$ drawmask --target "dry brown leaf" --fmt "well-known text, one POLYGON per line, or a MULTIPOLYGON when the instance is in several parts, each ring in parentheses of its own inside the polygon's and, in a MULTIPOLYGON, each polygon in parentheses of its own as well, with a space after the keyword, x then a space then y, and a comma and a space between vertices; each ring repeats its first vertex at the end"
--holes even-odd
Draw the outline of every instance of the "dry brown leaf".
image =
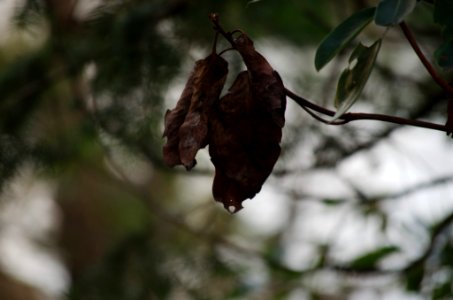
POLYGON ((209 151, 216 170, 213 186, 213 194, 216 201, 222 202, 225 208, 232 212, 236 212, 242 208, 242 203, 245 199, 252 198, 259 192, 264 182, 270 174, 280 154, 280 144, 284 122, 284 113, 286 105, 286 98, 283 84, 277 72, 273 70, 264 57, 255 50, 253 43, 244 33, 236 39, 236 47, 249 70, 240 73, 226 95, 216 102, 210 120, 210 130, 209 151))
POLYGON ((252 198, 260 191, 263 184, 270 174, 280 154, 280 147, 286 102, 285 90, 281 78, 261 54, 256 51, 251 40, 243 33, 235 40, 235 48, 243 58, 248 70, 240 73, 226 95, 220 99, 219 98, 228 71, 226 61, 216 54, 212 54, 205 59, 197 62, 193 71, 175 108, 166 112, 164 136, 168 138, 163 150, 165 162, 170 166, 181 164, 190 170, 195 164, 195 155, 199 149, 209 144, 209 153, 216 170, 213 185, 213 193, 215 200, 220 202, 232 213, 240 210, 245 199, 252 198))
POLYGON ((167 141, 163 148, 163 157, 166 164, 170 166, 181 164, 190 170, 196 163, 195 156, 198 150, 206 146, 207 142, 209 111, 214 101, 218 99, 226 79, 228 69, 227 62, 222 58, 216 54, 211 54, 207 58, 197 61, 193 71, 188 80, 180 98, 176 106, 173 110, 168 110, 165 116, 165 125, 164 136, 167 137, 167 141))

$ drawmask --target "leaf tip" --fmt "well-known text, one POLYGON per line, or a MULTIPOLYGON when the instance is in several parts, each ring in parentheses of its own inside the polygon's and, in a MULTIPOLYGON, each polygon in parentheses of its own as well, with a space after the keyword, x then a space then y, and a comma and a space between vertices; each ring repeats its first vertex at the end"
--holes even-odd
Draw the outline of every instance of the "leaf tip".
POLYGON ((316 55, 315 57, 315 61, 314 65, 317 72, 319 72, 324 66, 324 64, 320 63, 319 60, 319 58, 318 60, 316 55))
POLYGON ((320 45, 316 51, 314 61, 315 70, 319 72, 326 64, 327 63, 323 57, 322 57, 320 49, 321 47, 320 45))
POLYGON ((227 210, 232 214, 233 214, 240 210, 240 209, 242 209, 235 206, 231 205, 229 206, 228 206, 227 210))

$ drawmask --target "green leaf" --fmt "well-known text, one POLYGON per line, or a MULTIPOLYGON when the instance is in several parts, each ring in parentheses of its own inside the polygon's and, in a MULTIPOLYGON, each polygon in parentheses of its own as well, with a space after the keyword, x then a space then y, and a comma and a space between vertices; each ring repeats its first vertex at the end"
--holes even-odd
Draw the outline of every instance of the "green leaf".
POLYGON ((409 291, 420 291, 423 279, 425 275, 425 269, 424 264, 416 264, 405 272, 406 285, 406 289, 409 291))
POLYGON ((451 0, 436 0, 434 3, 434 8, 433 17, 435 22, 439 24, 443 27, 444 33, 446 35, 453 35, 453 17, 452 19, 453 11, 453 1, 451 0))
POLYGON ((449 69, 453 68, 453 38, 445 42, 436 50, 434 55, 436 62, 441 68, 445 69, 449 69))
POLYGON ((453 296, 453 288, 451 283, 452 282, 447 280, 447 281, 436 287, 432 292, 432 299, 435 300, 448 299, 452 294, 453 296))
POLYGON ((387 256, 394 253, 399 251, 398 247, 391 245, 393 246, 385 246, 377 249, 358 257, 352 261, 349 265, 349 267, 356 269, 369 269, 374 268, 376 267, 378 262, 387 256))
POLYGON ((444 39, 444 43, 436 50, 434 55, 436 62, 441 68, 446 69, 451 69, 453 66, 453 17, 452 19, 453 11, 453 0, 436 0, 434 3, 434 8, 433 17, 435 22, 439 24, 442 28, 443 35, 444 39))
POLYGON ((351 16, 344 21, 326 36, 316 51, 315 60, 315 66, 318 71, 324 67, 334 56, 348 45, 370 22, 372 20, 375 13, 375 7, 367 8, 356 13, 351 16))
POLYGON ((417 4, 417 0, 381 0, 376 9, 375 20, 375 24, 383 26, 390 26, 398 24, 403 21, 406 16, 411 13, 417 4))
POLYGON ((374 44, 369 47, 364 46, 363 44, 359 44, 354 50, 349 59, 349 65, 342 73, 338 82, 335 101, 335 106, 337 107, 337 111, 332 120, 333 121, 340 117, 354 104, 359 97, 367 81, 375 63, 376 58, 379 52, 382 40, 378 39, 374 44))
POLYGON ((336 206, 344 203, 346 201, 343 199, 324 199, 323 198, 322 203, 328 206, 336 206))

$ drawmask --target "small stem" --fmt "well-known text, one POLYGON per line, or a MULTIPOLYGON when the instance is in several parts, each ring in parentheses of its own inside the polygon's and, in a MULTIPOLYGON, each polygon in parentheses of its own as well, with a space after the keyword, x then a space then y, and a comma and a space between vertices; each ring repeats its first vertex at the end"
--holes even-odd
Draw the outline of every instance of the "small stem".
POLYGON ((216 30, 214 40, 212 48, 212 53, 210 54, 214 54, 212 55, 216 54, 216 49, 218 38, 218 34, 219 34, 216 30))
POLYGON ((337 121, 333 122, 329 122, 331 121, 325 119, 318 115, 309 108, 304 106, 302 106, 300 107, 304 110, 311 116, 317 120, 323 123, 330 125, 341 125, 347 123, 346 121, 342 120, 337 121))
POLYGON ((234 50, 234 48, 228 48, 224 50, 221 51, 221 53, 220 51, 218 55, 220 56, 225 53, 229 51, 234 50))
POLYGON ((323 114, 329 116, 333 117, 335 114, 335 112, 330 110, 311 102, 308 100, 304 98, 299 96, 293 92, 285 88, 285 92, 288 97, 292 99, 298 104, 302 107, 308 107, 308 108, 323 114))
POLYGON ((453 88, 442 78, 438 74, 432 65, 423 53, 415 39, 413 34, 405 22, 402 22, 399 24, 406 38, 427 70, 428 72, 437 84, 449 94, 453 96, 453 88))
MULTIPOLYGON (((343 122, 337 123, 328 123, 334 125, 339 125, 347 123, 351 121, 362 120, 371 120, 382 121, 396 124, 413 126, 446 132, 447 130, 446 126, 429 122, 417 120, 413 120, 399 117, 386 115, 382 114, 362 113, 346 113, 339 119, 343 122)), ((334 116, 335 112, 313 103, 306 99, 297 95, 291 91, 285 88, 286 95, 290 98, 294 100, 297 104, 303 108, 308 108, 315 111, 328 116, 334 116)))
POLYGON ((214 26, 214 30, 224 36, 227 41, 231 44, 233 48, 236 48, 236 45, 232 37, 232 34, 227 32, 223 29, 219 23, 219 15, 215 13, 211 13, 209 17, 214 26))

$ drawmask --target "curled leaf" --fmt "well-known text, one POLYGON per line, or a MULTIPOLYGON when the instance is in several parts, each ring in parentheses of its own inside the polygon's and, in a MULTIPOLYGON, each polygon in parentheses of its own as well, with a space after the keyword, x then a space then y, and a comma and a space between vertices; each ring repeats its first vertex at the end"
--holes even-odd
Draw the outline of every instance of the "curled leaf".
POLYGON ((166 164, 170 166, 181 164, 190 170, 196 163, 195 156, 198 150, 207 145, 209 111, 214 101, 218 99, 226 79, 228 70, 226 61, 216 54, 211 54, 207 58, 197 61, 193 71, 188 80, 180 98, 176 106, 173 110, 168 110, 165 116, 165 122, 164 137, 167 137, 167 141, 163 148, 163 157, 166 164))
POLYGON ((342 73, 338 82, 335 101, 335 106, 337 107, 337 111, 332 120, 333 121, 339 118, 357 101, 370 75, 375 63, 376 58, 379 52, 381 43, 381 38, 371 46, 367 47, 360 43, 354 50, 349 59, 349 66, 342 73))
POLYGON ((434 9, 433 14, 434 22, 438 23, 446 34, 452 34, 453 32, 453 18, 451 18, 453 9, 453 2, 450 0, 436 0, 434 4, 434 9))
POLYGON ((235 40, 237 48, 249 70, 240 73, 226 95, 215 103, 210 122, 210 131, 209 150, 212 161, 216 169, 213 187, 213 194, 216 201, 222 202, 225 208, 232 212, 236 212, 242 208, 242 203, 245 199, 252 198, 260 191, 264 182, 270 174, 277 160, 281 150, 279 144, 281 140, 286 102, 284 87, 279 75, 272 68, 265 58, 255 50, 253 43, 244 33, 235 40))
POLYGON ((438 66, 445 70, 452 70, 453 68, 453 33, 452 33, 450 38, 441 44, 434 54, 434 57, 438 66))
POLYGON ((315 56, 315 64, 316 70, 320 70, 338 54, 342 50, 349 45, 352 40, 370 23, 374 16, 376 8, 374 7, 370 7, 362 10, 354 14, 345 20, 328 34, 323 40, 317 50, 315 56))
POLYGON ((399 247, 392 245, 384 246, 362 255, 358 257, 351 262, 349 266, 355 269, 371 269, 376 268, 379 262, 390 255, 400 251, 399 247))
POLYGON ((453 20, 452 16, 453 8, 453 1, 449 0, 436 0, 434 3, 434 8, 433 17, 435 22, 441 26, 444 41, 438 48, 435 52, 434 56, 437 64, 444 70, 451 70, 453 67, 453 20))
POLYGON ((280 129, 280 133, 279 142, 281 138, 281 128, 283 128, 285 122, 284 115, 286 107, 286 95, 283 83, 279 75, 261 54, 255 50, 253 42, 246 34, 241 34, 235 41, 237 49, 246 65, 251 77, 252 92, 256 103, 260 103, 256 106, 264 107, 267 112, 272 115, 272 120, 280 129))
POLYGON ((405 17, 413 11, 417 3, 417 0, 381 0, 376 9, 375 20, 375 24, 382 26, 389 26, 396 25, 403 21, 405 17))

